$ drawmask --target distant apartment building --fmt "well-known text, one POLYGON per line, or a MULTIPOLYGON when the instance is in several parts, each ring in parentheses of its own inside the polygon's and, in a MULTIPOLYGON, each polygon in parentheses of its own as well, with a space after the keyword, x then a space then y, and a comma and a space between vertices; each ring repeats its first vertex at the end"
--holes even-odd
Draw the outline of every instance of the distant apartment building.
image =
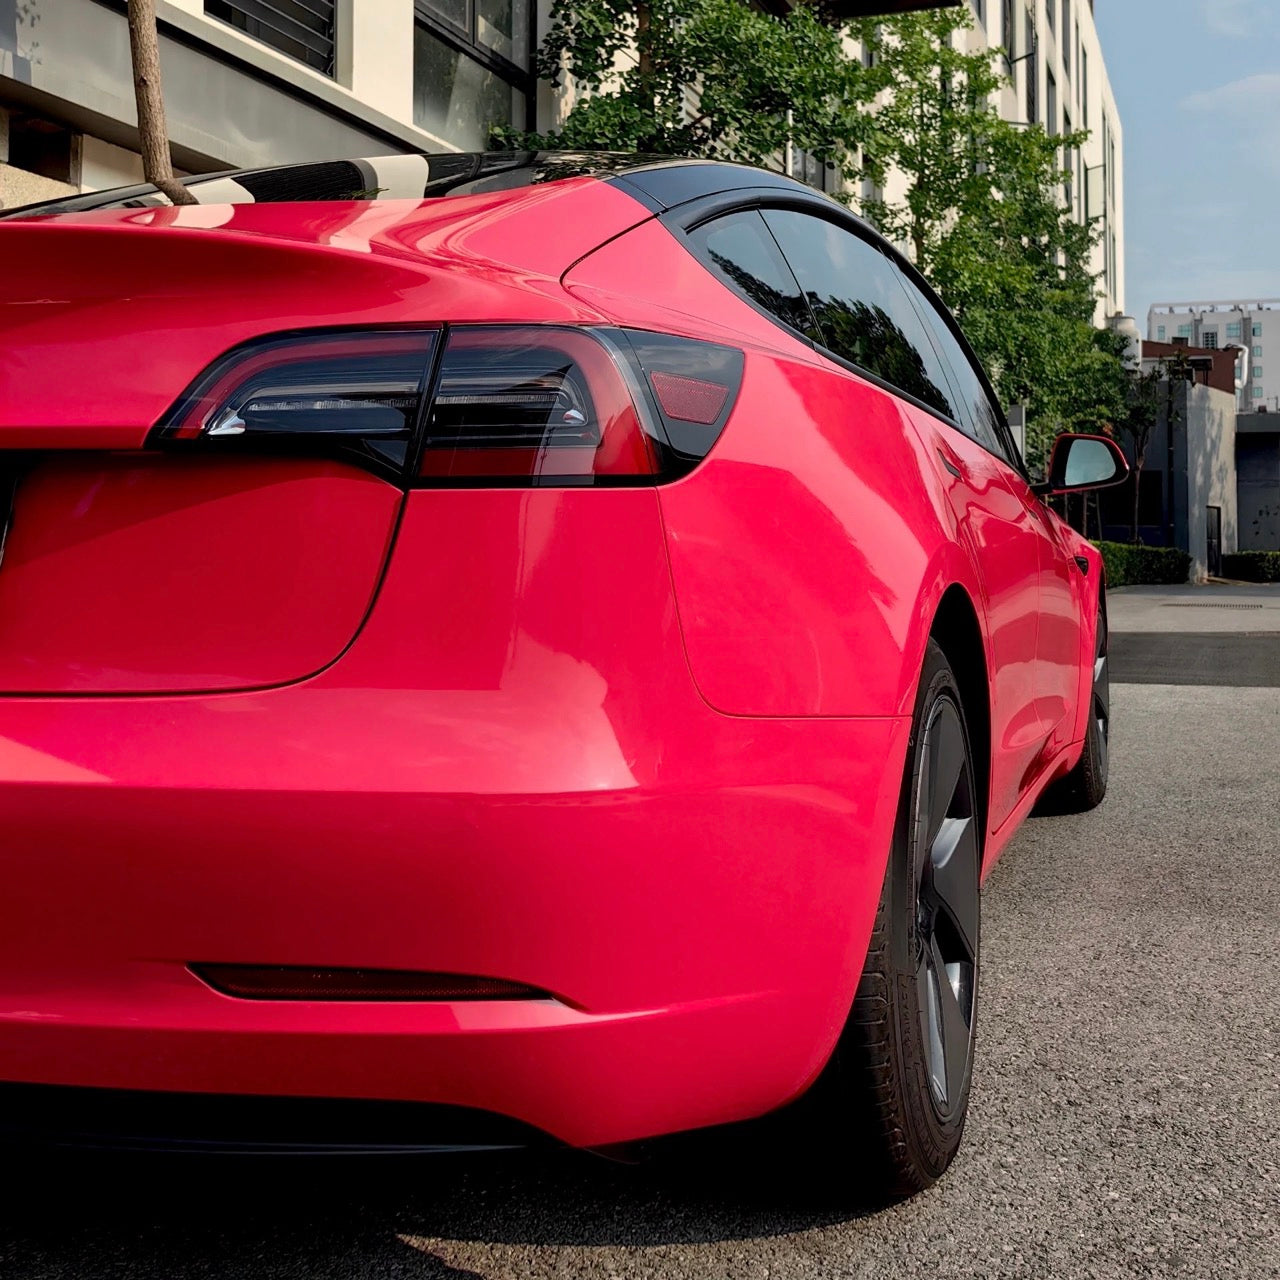
POLYGON ((1192 347, 1220 349, 1233 346, 1237 351, 1237 401, 1240 412, 1280 411, 1280 299, 1155 303, 1148 312, 1148 338, 1153 341, 1174 343, 1192 347))

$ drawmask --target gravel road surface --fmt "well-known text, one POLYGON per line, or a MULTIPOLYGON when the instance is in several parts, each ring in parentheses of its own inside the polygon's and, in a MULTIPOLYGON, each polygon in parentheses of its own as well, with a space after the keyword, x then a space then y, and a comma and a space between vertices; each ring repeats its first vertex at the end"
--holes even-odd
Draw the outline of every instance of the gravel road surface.
MULTIPOLYGON (((654 1167, 627 1167, 579 1156, 393 1163, 338 1159, 324 1164, 164 1161, 98 1156, 11 1169, 0 1211, 0 1276, 34 1280, 129 1277, 141 1280, 503 1277, 842 1280, 858 1277, 1280 1277, 1280 688, 1201 685, 1125 684, 1114 691, 1112 792, 1101 810, 1085 817, 1032 820, 990 876, 984 900, 984 983, 977 1082, 965 1146, 939 1187, 896 1208, 868 1213, 801 1191, 787 1169, 763 1170, 744 1157, 727 1176, 695 1146, 654 1167)), ((1123 637, 1127 614, 1169 617, 1167 651, 1177 650, 1193 611, 1122 593, 1113 601, 1112 626, 1123 637)), ((1183 644, 1177 678, 1193 677, 1183 644)), ((832 1150, 832 1163, 857 1156, 832 1150)))

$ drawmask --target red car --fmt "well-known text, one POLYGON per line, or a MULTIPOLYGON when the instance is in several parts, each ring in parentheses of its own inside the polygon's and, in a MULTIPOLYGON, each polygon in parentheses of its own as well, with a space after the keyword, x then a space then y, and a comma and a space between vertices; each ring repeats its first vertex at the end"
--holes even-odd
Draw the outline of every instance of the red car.
POLYGON ((1118 481, 1125 463, 1109 440, 1065 438, 1046 485, 1032 485, 987 381, 954 323, 907 261, 844 208, 788 179, 740 166, 596 155, 413 155, 192 178, 193 205, 173 206, 147 186, 9 211, 0 222, 0 459, 6 534, 0 571, 0 1119, 9 1130, 90 1140, 248 1147, 469 1147, 553 1140, 593 1148, 778 1112, 820 1151, 840 1142, 847 1176, 905 1194, 939 1177, 959 1145, 973 1066, 981 876, 1048 787, 1059 805, 1094 806, 1106 790, 1108 706, 1104 585, 1099 555, 1050 511, 1044 494, 1118 481))

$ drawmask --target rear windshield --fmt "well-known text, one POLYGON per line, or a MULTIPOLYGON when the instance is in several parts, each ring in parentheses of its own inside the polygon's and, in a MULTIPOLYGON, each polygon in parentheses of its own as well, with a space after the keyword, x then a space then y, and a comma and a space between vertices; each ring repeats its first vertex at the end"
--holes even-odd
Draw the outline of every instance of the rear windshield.
MULTIPOLYGON (((562 178, 619 173, 647 162, 648 157, 608 153, 539 152, 493 152, 396 155, 372 158, 317 162, 195 176, 182 180, 199 204, 227 204, 390 199, 419 199, 472 194, 549 182, 562 178)), ((142 184, 29 205, 0 213, 0 218, 108 209, 139 208, 171 203, 152 184, 142 184)))

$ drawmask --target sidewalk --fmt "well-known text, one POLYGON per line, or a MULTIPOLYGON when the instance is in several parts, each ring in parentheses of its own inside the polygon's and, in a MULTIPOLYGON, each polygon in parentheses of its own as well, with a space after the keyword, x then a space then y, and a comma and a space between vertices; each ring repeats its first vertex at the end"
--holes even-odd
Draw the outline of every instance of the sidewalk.
POLYGON ((1133 586, 1109 590, 1107 600, 1111 632, 1192 633, 1202 634, 1280 632, 1280 585, 1238 585, 1210 584, 1202 586, 1133 586))
POLYGON ((1210 584, 1206 586, 1151 587, 1146 586, 1122 588, 1108 593, 1111 677, 1115 683, 1215 686, 1242 688, 1280 688, 1280 586, 1210 584))

